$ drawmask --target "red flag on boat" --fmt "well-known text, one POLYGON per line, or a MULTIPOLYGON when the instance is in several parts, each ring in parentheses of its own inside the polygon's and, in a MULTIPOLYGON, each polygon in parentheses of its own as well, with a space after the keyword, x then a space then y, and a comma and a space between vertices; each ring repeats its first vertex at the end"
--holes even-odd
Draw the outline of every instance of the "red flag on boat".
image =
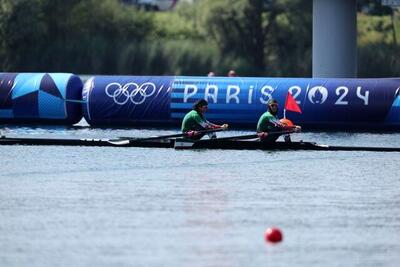
POLYGON ((285 110, 291 111, 299 113, 303 113, 302 112, 299 105, 297 104, 296 100, 295 100, 290 92, 288 92, 286 99, 285 106, 285 110))

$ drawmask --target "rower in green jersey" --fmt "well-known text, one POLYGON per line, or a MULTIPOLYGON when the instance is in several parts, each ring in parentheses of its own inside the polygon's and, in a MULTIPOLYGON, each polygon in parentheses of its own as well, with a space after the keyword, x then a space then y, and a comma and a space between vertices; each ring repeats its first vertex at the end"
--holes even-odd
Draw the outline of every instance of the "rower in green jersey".
MULTIPOLYGON (((268 110, 260 116, 257 126, 257 133, 261 141, 270 142, 275 142, 279 138, 280 134, 268 134, 272 132, 277 132, 288 131, 292 130, 295 132, 300 132, 302 127, 293 124, 290 120, 284 119, 280 120, 277 116, 278 110, 278 102, 274 99, 270 99, 267 104, 268 110)), ((285 134, 285 141, 290 141, 290 136, 285 134)))
MULTIPOLYGON (((197 140, 201 139, 205 134, 198 133, 201 131, 211 129, 217 129, 221 128, 225 130, 229 126, 226 124, 220 125, 214 124, 210 122, 206 119, 204 114, 208 108, 208 103, 205 99, 201 99, 196 101, 193 106, 193 110, 187 113, 183 119, 181 128, 182 132, 186 134, 190 139, 197 140)), ((216 138, 216 134, 213 133, 208 134, 210 138, 216 138)))

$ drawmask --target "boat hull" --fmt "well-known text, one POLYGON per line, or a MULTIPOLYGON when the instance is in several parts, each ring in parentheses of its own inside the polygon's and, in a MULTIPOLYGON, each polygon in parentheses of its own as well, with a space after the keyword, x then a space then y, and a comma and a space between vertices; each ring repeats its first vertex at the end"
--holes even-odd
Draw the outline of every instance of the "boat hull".
POLYGON ((104 147, 136 147, 159 148, 191 149, 211 149, 234 150, 263 150, 278 151, 293 150, 336 151, 363 151, 386 152, 400 152, 400 147, 368 147, 346 146, 332 146, 319 144, 311 142, 282 142, 268 143, 257 140, 233 140, 224 138, 220 140, 214 139, 199 140, 194 142, 189 140, 179 139, 148 140, 140 139, 68 139, 46 138, 3 137, 0 138, 0 145, 30 145, 53 146, 81 146, 104 147))

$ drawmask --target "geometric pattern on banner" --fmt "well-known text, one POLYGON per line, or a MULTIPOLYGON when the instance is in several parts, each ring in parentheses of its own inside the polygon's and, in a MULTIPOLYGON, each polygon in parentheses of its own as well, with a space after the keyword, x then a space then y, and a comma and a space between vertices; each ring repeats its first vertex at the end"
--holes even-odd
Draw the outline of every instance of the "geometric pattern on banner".
POLYGON ((385 119, 386 122, 390 122, 394 123, 395 122, 399 122, 400 120, 400 116, 398 115, 400 111, 400 96, 397 96, 395 99, 389 112, 385 119))
POLYGON ((39 91, 38 99, 39 115, 40 118, 62 119, 66 119, 66 109, 65 105, 66 103, 63 99, 43 91, 39 91))
POLYGON ((12 89, 14 82, 14 80, 17 75, 16 73, 4 73, 0 75, 0 109, 12 109, 12 89))
POLYGON ((29 93, 13 99, 13 107, 14 117, 19 118, 39 118, 38 97, 38 91, 34 91, 34 92, 29 93))
MULTIPOLYGON (((58 90, 62 96, 63 100, 67 98, 66 93, 67 90, 70 85, 69 82, 72 75, 67 73, 53 73, 49 74, 58 89, 58 90)), ((73 88, 75 87, 73 86, 72 86, 73 88)), ((79 77, 78 79, 80 80, 79 77)))
POLYGON ((47 73, 42 77, 39 89, 40 90, 59 98, 63 98, 55 82, 52 77, 48 74, 47 73))
POLYGON ((41 79, 43 76, 43 74, 31 73, 21 73, 15 78, 14 85, 12 92, 12 99, 18 98, 24 95, 29 94, 32 92, 38 91, 41 79))

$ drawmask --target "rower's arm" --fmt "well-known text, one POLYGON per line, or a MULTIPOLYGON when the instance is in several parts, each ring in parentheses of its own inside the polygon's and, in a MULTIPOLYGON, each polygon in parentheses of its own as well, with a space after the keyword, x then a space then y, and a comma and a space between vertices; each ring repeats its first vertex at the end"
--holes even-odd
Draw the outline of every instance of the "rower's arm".
POLYGON ((266 124, 266 128, 267 130, 265 131, 273 131, 280 130, 284 129, 284 125, 278 121, 274 120, 269 120, 264 124, 266 124))
POLYGON ((289 130, 293 130, 295 132, 301 132, 301 126, 295 125, 287 126, 289 125, 284 125, 284 128, 283 129, 291 131, 289 130))
POLYGON ((211 127, 209 127, 209 123, 205 118, 204 120, 201 116, 200 118, 200 115, 198 115, 194 116, 194 118, 195 122, 203 128, 206 129, 211 127))
POLYGON ((215 124, 212 123, 206 120, 207 124, 208 124, 208 128, 218 129, 221 128, 225 130, 228 128, 228 124, 219 125, 215 124))

